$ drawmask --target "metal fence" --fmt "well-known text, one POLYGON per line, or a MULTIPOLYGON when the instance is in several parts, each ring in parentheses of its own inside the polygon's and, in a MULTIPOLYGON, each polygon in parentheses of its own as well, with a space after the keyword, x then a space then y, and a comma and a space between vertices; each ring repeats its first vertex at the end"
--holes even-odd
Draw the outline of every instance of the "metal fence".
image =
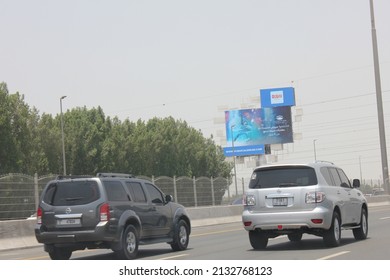
MULTIPOLYGON (((231 179, 224 178, 220 177, 214 178, 201 177, 197 178, 181 177, 168 177, 164 176, 151 178, 143 176, 138 176, 138 178, 146 179, 151 181, 161 189, 164 193, 172 195, 176 202, 180 203, 186 207, 190 207, 211 206, 229 204, 235 197, 240 196, 243 192, 237 193, 237 189, 231 193, 231 179)), ((0 175, 0 220, 26 219, 35 213, 38 205, 40 195, 43 189, 50 180, 55 179, 58 175, 51 175, 39 176, 36 174, 33 176, 22 174, 13 174, 0 175)))
MULTIPOLYGON (((235 180, 220 177, 214 178, 201 177, 197 178, 183 177, 168 177, 164 176, 158 177, 154 177, 138 176, 138 178, 147 179, 157 185, 164 193, 173 195, 175 201, 182 204, 186 207, 194 207, 224 205, 230 204, 236 199, 240 199, 245 190, 248 188, 250 178, 241 178, 236 185, 235 180)), ((51 175, 39 176, 36 174, 33 176, 22 174, 13 174, 0 175, 0 220, 26 219, 35 213, 38 206, 39 198, 43 189, 50 180, 55 179, 57 175, 51 175)), ((380 180, 362 180, 361 191, 367 195, 389 194, 382 187, 380 180)))

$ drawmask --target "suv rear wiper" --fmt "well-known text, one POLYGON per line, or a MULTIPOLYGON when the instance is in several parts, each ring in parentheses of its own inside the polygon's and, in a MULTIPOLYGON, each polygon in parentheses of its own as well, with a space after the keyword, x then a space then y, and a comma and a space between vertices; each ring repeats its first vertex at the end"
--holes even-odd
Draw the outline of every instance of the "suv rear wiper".
POLYGON ((64 200, 68 201, 72 201, 81 200, 85 198, 83 197, 75 197, 71 198, 67 198, 64 200))
POLYGON ((280 187, 285 187, 298 186, 298 184, 296 183, 281 183, 277 186, 280 187))

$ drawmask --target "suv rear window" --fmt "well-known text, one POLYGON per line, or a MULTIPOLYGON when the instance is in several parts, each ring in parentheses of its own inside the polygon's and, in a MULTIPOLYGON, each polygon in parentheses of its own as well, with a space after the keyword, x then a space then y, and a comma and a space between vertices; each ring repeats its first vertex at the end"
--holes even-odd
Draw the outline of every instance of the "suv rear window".
POLYGON ((265 168, 254 171, 251 178, 249 185, 249 189, 268 188, 286 187, 303 186, 309 186, 318 184, 314 168, 303 166, 294 166, 292 167, 275 167, 265 168))
POLYGON ((57 182, 50 185, 47 189, 43 199, 44 202, 50 205, 57 206, 80 205, 87 204, 92 202, 96 200, 100 197, 98 185, 95 181, 73 181, 71 182, 57 182))

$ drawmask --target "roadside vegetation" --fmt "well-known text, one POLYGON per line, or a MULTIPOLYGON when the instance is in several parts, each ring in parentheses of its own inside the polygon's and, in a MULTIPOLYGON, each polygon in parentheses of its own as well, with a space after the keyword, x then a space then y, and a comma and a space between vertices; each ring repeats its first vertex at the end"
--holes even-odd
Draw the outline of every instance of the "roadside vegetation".
MULTIPOLYGON (((136 121, 120 120, 116 117, 109 117, 104 114, 103 110, 100 106, 96 108, 77 107, 63 113, 67 174, 94 174, 98 172, 113 172, 130 173, 134 175, 157 176, 183 176, 230 177, 232 166, 225 159, 222 148, 214 143, 213 137, 205 138, 201 132, 191 127, 184 120, 177 120, 172 117, 136 121)), ((12 173, 37 174, 63 174, 62 158, 61 115, 41 114, 36 108, 31 108, 24 100, 24 96, 17 93, 9 94, 6 83, 0 83, 0 174, 12 173)))

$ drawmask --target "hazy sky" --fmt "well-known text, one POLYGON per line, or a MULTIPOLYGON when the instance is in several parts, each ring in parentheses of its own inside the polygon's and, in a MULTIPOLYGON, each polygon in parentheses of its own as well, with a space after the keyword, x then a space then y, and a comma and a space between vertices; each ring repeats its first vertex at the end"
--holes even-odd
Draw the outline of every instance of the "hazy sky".
MULTIPOLYGON (((316 142, 317 159, 332 161, 344 168, 350 177, 359 178, 361 169, 364 179, 381 179, 381 167, 375 93, 369 0, 153 0, 123 1, 75 0, 58 1, 52 0, 0 0, 0 81, 7 83, 10 93, 18 92, 25 96, 25 101, 40 112, 55 115, 59 113, 59 98, 64 95, 63 111, 84 106, 90 108, 101 106, 107 115, 132 120, 171 116, 188 122, 192 126, 203 131, 206 137, 224 134, 224 125, 215 121, 224 117, 224 109, 258 107, 259 89, 266 88, 294 86, 297 104, 293 111, 295 116, 297 107, 303 111, 302 121, 294 123, 294 131, 303 137, 292 144, 285 145, 283 151, 277 152, 279 161, 314 161, 314 138, 316 142)), ((390 0, 374 0, 384 108, 386 125, 390 121, 390 0)), ((240 166, 238 175, 246 175, 247 168, 240 166)), ((390 126, 386 126, 388 147, 390 126)))

